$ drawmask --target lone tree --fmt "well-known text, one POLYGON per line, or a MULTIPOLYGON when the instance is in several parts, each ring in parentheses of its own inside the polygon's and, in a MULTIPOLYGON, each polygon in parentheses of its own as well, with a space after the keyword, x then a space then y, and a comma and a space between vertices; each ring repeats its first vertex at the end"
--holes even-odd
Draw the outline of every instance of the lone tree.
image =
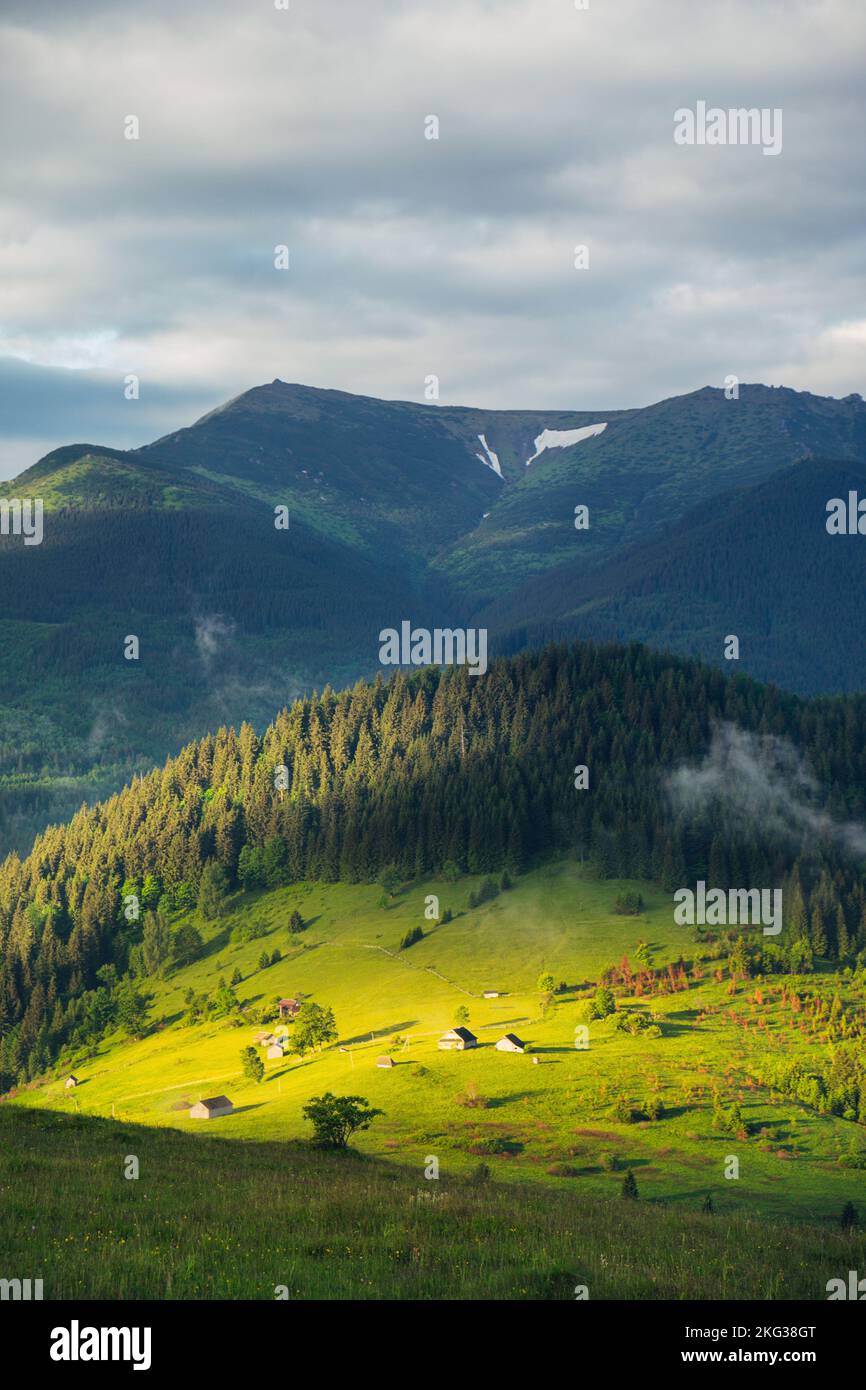
POLYGON ((638 1200, 638 1187, 632 1170, 629 1169, 623 1179, 621 1190, 621 1196, 627 1199, 638 1200))
POLYGON ((345 1149, 352 1134, 359 1130, 367 1129, 374 1118, 383 1114, 381 1110, 371 1107, 365 1098, 358 1096, 336 1096, 329 1092, 312 1100, 303 1109, 302 1113, 314 1126, 314 1142, 321 1147, 345 1149))
POLYGON ((241 1050, 241 1058, 244 1076, 248 1079, 257 1083, 262 1081, 265 1070, 264 1063, 254 1047, 250 1046, 241 1050))
POLYGON ((455 1026, 464 1026, 469 1023, 470 1017, 469 1010, 466 1005, 460 1005, 455 1011, 454 1016, 455 1026))
POLYGON ((857 1229, 859 1223, 857 1210, 853 1203, 848 1200, 843 1208, 840 1219, 840 1225, 843 1230, 850 1231, 857 1229))
POLYGON ((297 907, 291 914, 289 922, 289 930, 291 934, 297 934, 301 932, 305 929, 305 923, 297 907))
POLYGON ((337 1036, 337 1030, 332 1009, 323 1007, 314 1003, 305 1003, 299 1010, 295 1018, 292 1039, 292 1048, 302 1055, 311 1048, 319 1050, 327 1043, 333 1041, 337 1036))

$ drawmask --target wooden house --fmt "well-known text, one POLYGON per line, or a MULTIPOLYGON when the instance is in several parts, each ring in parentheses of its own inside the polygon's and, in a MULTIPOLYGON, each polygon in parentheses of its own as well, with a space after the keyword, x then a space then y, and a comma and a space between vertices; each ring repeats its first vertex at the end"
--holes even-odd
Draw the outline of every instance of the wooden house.
POLYGON ((465 1050, 477 1047, 477 1038, 471 1031, 464 1027, 456 1027, 449 1030, 440 1037, 438 1044, 439 1050, 465 1050))
POLYGON ((230 1114, 233 1110, 233 1103, 225 1096, 219 1096, 201 1100, 190 1108, 189 1114, 190 1118, 196 1118, 211 1119, 230 1114))

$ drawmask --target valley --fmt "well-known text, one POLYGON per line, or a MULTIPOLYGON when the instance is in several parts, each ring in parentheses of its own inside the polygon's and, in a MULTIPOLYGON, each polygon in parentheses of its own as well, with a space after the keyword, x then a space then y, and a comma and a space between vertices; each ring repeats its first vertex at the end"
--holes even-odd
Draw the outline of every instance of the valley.
MULTIPOLYGON (((21 1089, 0 1106, 0 1185, 18 1191, 19 1174, 31 1174, 12 1211, 34 1214, 33 1249, 43 1250, 54 1296, 274 1297, 273 1286, 288 1284, 291 1297, 574 1297, 574 1283, 588 1282, 592 1297, 819 1297, 840 1260, 863 1261, 864 1238, 839 1231, 839 1212, 864 1192, 866 1129, 784 1095, 772 1085, 773 1067, 800 1057, 807 1072, 828 1050, 823 1024, 802 1034, 787 1002, 790 992, 829 999, 839 990, 850 1013, 866 1019, 866 978, 774 976, 740 981, 732 994, 727 964, 715 980, 712 946, 674 923, 668 899, 650 884, 596 879, 579 863, 563 861, 530 872, 478 909, 467 904, 480 879, 437 880, 401 887, 384 907, 376 886, 304 885, 231 899, 217 923, 202 923, 202 959, 148 983, 150 1027, 141 1041, 111 1033, 93 1048, 67 1052, 53 1079, 21 1089), (261 1083, 244 1078, 238 1056, 255 1038, 259 1010, 286 993, 334 1008, 339 1037, 323 1050, 266 1061, 261 1083), (589 1023, 589 1048, 574 1046, 599 977, 610 964, 631 957, 643 939, 659 972, 685 958, 689 983, 650 999, 617 989, 617 1010, 654 1013, 661 1036, 629 1035, 608 1019, 589 1023), (383 1113, 343 1156, 312 1151, 302 1105, 326 1092, 362 1095, 383 1113), (239 1015, 192 1025, 183 1022, 187 994, 207 995, 238 973, 239 1015), (471 1052, 441 1052, 436 1041, 463 1006, 480 1046, 471 1052), (189 1118, 176 1104, 227 1093, 234 1113, 208 1123, 189 1118), (635 918, 611 911, 619 896, 639 889, 647 909, 635 918), (530 1042, 528 1054, 506 1055, 492 1045, 508 1029, 530 1042), (447 924, 425 921, 423 905, 431 892, 454 914, 447 924), (737 1104, 746 1131, 726 1135, 717 1117, 737 1104), (637 1180, 639 1201, 625 1204, 619 1191, 628 1170, 637 1180), (562 982, 546 1005, 537 981, 546 971, 562 982), (121 1175, 126 1154, 136 1155, 142 1176, 132 1183, 121 1175), (403 951, 399 941, 418 922, 424 939, 403 951), (283 959, 261 970, 260 953, 277 948, 283 959), (307 924, 300 936, 286 930, 295 909, 307 924), (262 935, 238 942, 239 929, 253 921, 262 935), (94 1202, 99 1216, 84 1238, 83 1225, 94 1202), (649 1121, 640 1110, 654 1099, 661 1113, 649 1121), (20 1142, 29 1145, 25 1168, 15 1156, 20 1142), (74 1091, 63 1089, 67 1070, 79 1079, 74 1091), (195 1233, 180 1213, 195 1212, 195 1233)), ((8 1209, 0 1219, 2 1246, 14 1249, 20 1234, 8 1209)))

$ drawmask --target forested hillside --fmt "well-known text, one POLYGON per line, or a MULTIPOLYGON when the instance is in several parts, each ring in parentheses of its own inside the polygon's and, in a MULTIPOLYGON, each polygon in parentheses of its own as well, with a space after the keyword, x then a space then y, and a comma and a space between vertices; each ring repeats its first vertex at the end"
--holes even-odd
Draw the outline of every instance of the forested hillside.
POLYGON ((222 883, 273 886, 305 880, 369 882, 391 867, 402 879, 439 869, 450 861, 474 874, 506 868, 517 875, 540 858, 563 851, 590 858, 598 875, 655 879, 669 892, 709 873, 715 886, 785 887, 786 949, 843 961, 865 945, 863 882, 853 851, 860 843, 841 824, 863 817, 866 780, 866 697, 807 702, 682 660, 631 647, 553 647, 497 663, 478 681, 463 668, 398 676, 335 694, 330 688, 283 711, 259 738, 250 725, 205 737, 101 806, 81 810, 67 826, 47 829, 24 862, 12 855, 0 870, 0 1012, 4 1075, 35 1074, 45 1066, 84 1008, 98 1006, 99 989, 123 974, 144 934, 166 932, 165 913, 222 883), (810 811, 785 830, 784 815, 751 817, 706 795, 696 807, 673 799, 668 774, 705 755, 719 726, 790 740, 818 782, 810 811), (128 894, 141 900, 143 917, 131 923, 123 906, 128 894), (575 789, 576 766, 588 768, 588 789, 575 789))
POLYGON ((866 577, 866 555, 861 536, 827 534, 827 501, 865 492, 866 464, 810 459, 775 474, 755 488, 741 489, 687 511, 673 526, 656 531, 592 569, 578 556, 485 608, 476 618, 501 635, 505 650, 555 640, 637 640, 724 666, 725 637, 733 633, 739 638, 739 664, 755 677, 803 694, 862 690, 861 655, 866 648, 866 611, 862 599, 866 577))
POLYGON ((632 411, 503 411, 381 400, 275 381, 248 391, 187 427, 134 451, 84 443, 55 449, 4 487, 7 497, 38 499, 44 504, 44 538, 30 547, 16 534, 0 534, 0 850, 28 850, 39 828, 110 792, 201 734, 245 719, 261 730, 286 702, 329 681, 336 687, 376 673, 379 630, 405 619, 428 627, 482 625, 511 652, 525 639, 641 640, 715 661, 719 631, 741 633, 741 669, 804 693, 855 690, 865 679, 857 608, 863 564, 856 540, 820 554, 807 529, 824 506, 783 471, 799 460, 835 458, 857 478, 866 473, 866 407, 858 396, 839 400, 757 385, 742 385, 736 400, 711 387, 632 411), (124 643, 131 633, 141 642, 139 658, 127 660, 124 643), (730 490, 757 487, 753 503, 739 504, 730 490), (576 506, 589 508, 589 528, 575 530, 576 506), (284 508, 285 529, 275 528, 275 508, 284 508))

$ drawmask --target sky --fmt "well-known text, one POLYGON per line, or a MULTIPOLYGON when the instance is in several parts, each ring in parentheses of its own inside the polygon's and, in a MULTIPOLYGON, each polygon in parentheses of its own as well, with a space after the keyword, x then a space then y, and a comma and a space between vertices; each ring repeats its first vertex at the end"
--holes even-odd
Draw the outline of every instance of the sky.
POLYGON ((129 448, 181 427, 231 396, 274 379, 422 402, 428 376, 439 377, 441 403, 507 408, 609 409, 643 404, 736 377, 837 396, 863 390, 866 364, 866 83, 866 5, 860 0, 595 0, 376 0, 186 0, 76 0, 75 6, 0 0, 0 477, 10 478, 58 444, 87 442, 129 448), (721 107, 781 110, 782 151, 767 156, 759 144, 677 144, 676 110, 721 107), (277 246, 288 246, 289 269, 274 267, 277 246), (125 398, 128 375, 138 377, 138 399, 125 398), (588 267, 575 267, 575 247, 587 246, 588 267))

